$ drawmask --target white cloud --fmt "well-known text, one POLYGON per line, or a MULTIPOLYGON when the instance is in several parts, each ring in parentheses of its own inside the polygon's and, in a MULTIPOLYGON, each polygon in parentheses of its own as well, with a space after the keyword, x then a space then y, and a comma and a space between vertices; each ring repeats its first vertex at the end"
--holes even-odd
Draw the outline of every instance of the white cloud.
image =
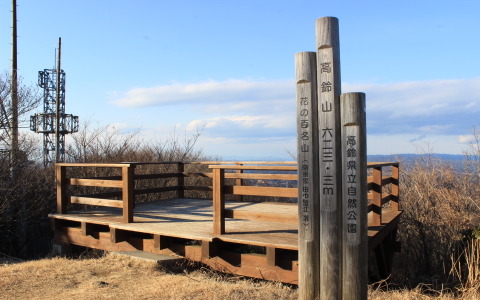
POLYGON ((471 109, 480 110, 480 78, 473 79, 453 80, 437 80, 413 82, 407 82, 388 84, 372 84, 346 85, 347 90, 360 90, 367 93, 367 103, 371 111, 380 111, 387 112, 390 117, 400 117, 416 115, 422 116, 455 111, 463 111, 467 108, 471 109))
MULTIPOLYGON (((154 114, 155 120, 167 119, 172 120, 187 131, 204 130, 202 135, 207 144, 215 144, 217 148, 222 143, 232 145, 246 144, 269 148, 273 151, 280 149, 283 142, 288 143, 290 147, 296 131, 295 84, 293 80, 273 80, 269 81, 233 80, 223 81, 209 81, 201 83, 174 84, 148 88, 136 88, 126 92, 113 101, 115 105, 130 109, 142 109, 142 114, 154 114)), ((358 91, 365 92, 367 101, 367 131, 369 135, 369 152, 381 154, 414 152, 413 144, 432 141, 437 147, 437 152, 450 153, 459 153, 461 145, 465 145, 472 126, 479 122, 480 102, 480 78, 457 80, 439 80, 382 84, 343 84, 343 92, 358 91)))
POLYGON ((228 103, 238 105, 248 106, 258 102, 270 101, 284 98, 287 94, 290 98, 294 95, 294 89, 293 80, 259 81, 231 79, 224 81, 216 81, 212 80, 199 83, 182 84, 178 83, 146 88, 135 88, 128 91, 118 98, 112 101, 113 104, 123 107, 145 107, 165 105, 176 105, 180 104, 197 105, 216 105, 228 103))
POLYGON ((473 135, 462 135, 458 136, 458 141, 463 144, 469 144, 475 141, 475 139, 473 135))

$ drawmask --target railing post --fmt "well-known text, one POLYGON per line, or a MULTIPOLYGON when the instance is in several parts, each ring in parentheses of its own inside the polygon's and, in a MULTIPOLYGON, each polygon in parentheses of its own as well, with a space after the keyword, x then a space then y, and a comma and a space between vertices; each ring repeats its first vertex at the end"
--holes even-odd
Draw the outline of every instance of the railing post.
POLYGON ((399 209, 399 164, 394 164, 396 165, 392 165, 392 191, 391 193, 393 197, 391 204, 392 211, 398 211, 399 209))
MULTIPOLYGON (((237 180, 236 178, 235 185, 238 186, 242 186, 243 184, 243 179, 238 178, 237 180)), ((243 201, 243 195, 235 195, 236 200, 239 201, 243 201)), ((238 174, 242 174, 243 172, 243 170, 236 170, 237 175, 238 174)), ((242 166, 245 164, 240 163, 236 163, 236 165, 242 166)))
POLYGON ((225 169, 219 169, 215 168, 213 171, 213 217, 214 227, 213 229, 214 235, 220 235, 225 233, 225 206, 224 185, 225 169))
POLYGON ((63 166, 56 165, 56 186, 57 208, 57 213, 61 214, 65 214, 67 211, 67 206, 66 208, 67 200, 66 193, 67 187, 66 168, 67 167, 63 166))
POLYGON ((133 218, 134 196, 134 171, 135 165, 127 165, 122 168, 122 189, 123 211, 123 223, 133 223, 133 218))
POLYGON ((381 218, 382 200, 383 196, 382 187, 382 167, 373 167, 373 187, 372 192, 373 196, 372 203, 372 221, 371 225, 376 226, 380 226, 382 221, 381 218))
POLYGON ((179 174, 177 177, 177 198, 184 198, 184 185, 185 183, 184 176, 183 172, 185 167, 183 162, 179 162, 178 164, 177 162, 177 171, 179 174))

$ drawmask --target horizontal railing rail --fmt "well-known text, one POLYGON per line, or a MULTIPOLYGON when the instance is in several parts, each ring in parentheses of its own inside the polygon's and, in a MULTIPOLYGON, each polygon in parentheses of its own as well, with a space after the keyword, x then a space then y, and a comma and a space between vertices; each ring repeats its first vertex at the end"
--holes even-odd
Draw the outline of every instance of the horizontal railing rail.
POLYGON ((89 163, 77 164, 57 163, 56 168, 57 192, 57 212, 63 214, 67 212, 67 205, 70 203, 77 204, 101 206, 121 208, 124 222, 129 223, 133 222, 134 190, 134 171, 135 165, 125 163, 121 164, 91 164, 89 163), (91 167, 98 168, 103 168, 120 169, 121 176, 97 178, 67 178, 67 169, 72 167, 79 168, 91 167), (67 186, 99 187, 106 188, 113 188, 120 189, 120 192, 110 193, 105 193, 99 198, 99 194, 81 195, 67 195, 67 186), (121 196, 121 200, 106 199, 106 196, 114 197, 118 195, 121 196))
MULTIPOLYGON (((297 198, 298 194, 297 188, 281 187, 264 187, 236 185, 232 186, 225 183, 225 179, 230 178, 263 178, 283 180, 298 180, 298 174, 270 174, 258 173, 244 174, 228 173, 225 171, 244 171, 248 170, 285 172, 290 171, 298 171, 296 166, 248 166, 212 165, 208 167, 213 170, 213 196, 214 234, 219 235, 226 233, 225 224, 225 218, 251 219, 256 220, 283 222, 288 222, 287 220, 298 222, 298 214, 293 216, 270 213, 267 215, 260 215, 254 212, 248 212, 225 208, 225 194, 259 196, 282 197, 297 198)), ((368 212, 370 215, 369 226, 378 226, 382 224, 382 213, 388 206, 390 211, 398 211, 399 195, 399 163, 389 163, 369 163, 366 169, 372 169, 372 175, 367 177, 368 181, 368 197, 369 201, 368 212), (383 170, 391 168, 388 176, 382 176, 389 173, 383 170), (387 185, 391 185, 388 190, 387 185)))
MULTIPOLYGON (((296 199, 298 195, 296 184, 298 179, 296 162, 212 161, 206 162, 133 162, 109 164, 89 163, 60 163, 56 165, 57 171, 57 211, 62 214, 67 212, 68 203, 122 208, 123 222, 129 223, 133 221, 133 210, 135 203, 135 196, 158 193, 175 192, 176 198, 184 198, 186 191, 212 192, 214 220, 214 234, 225 234, 225 218, 247 219, 282 222, 297 222, 298 215, 284 215, 272 213, 264 214, 225 208, 225 196, 229 194, 234 195, 236 200, 243 200, 242 196, 291 198, 296 199), (120 175, 107 175, 94 171, 95 174, 82 177, 67 177, 67 169, 86 168, 102 168, 119 169, 120 175), (92 187, 118 189, 113 191, 74 195, 67 195, 68 186, 92 187), (167 186, 140 187, 134 182, 153 180, 157 179, 174 180, 167 186), (168 170, 154 170, 147 174, 137 174, 138 167, 169 166, 168 170), (187 185, 184 180, 188 178, 197 178, 204 179, 206 183, 201 185, 187 185), (269 185, 269 180, 287 182, 293 182, 288 187, 269 185), (196 166, 204 166, 205 172, 196 170, 192 171, 185 171, 187 165, 196 166), (245 185, 250 180, 254 180, 254 185, 245 185), (262 182, 264 186, 257 186, 257 182, 262 182)), ((369 163, 367 167, 369 171, 368 180, 368 198, 369 226, 378 226, 382 224, 382 210, 399 211, 399 163, 369 163)))

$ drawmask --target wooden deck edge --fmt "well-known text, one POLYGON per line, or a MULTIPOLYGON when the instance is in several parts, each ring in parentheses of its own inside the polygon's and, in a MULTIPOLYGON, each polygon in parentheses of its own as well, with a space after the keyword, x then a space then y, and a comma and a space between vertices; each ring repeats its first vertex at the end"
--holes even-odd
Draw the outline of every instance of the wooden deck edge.
POLYGON ((297 280, 298 274, 298 263, 295 259, 291 260, 282 261, 281 264, 291 266, 283 269, 274 263, 282 258, 275 259, 274 254, 272 266, 272 255, 245 253, 236 253, 224 251, 222 241, 207 242, 200 245, 189 245, 179 246, 169 245, 170 248, 160 247, 154 238, 127 237, 116 231, 102 232, 93 232, 88 235, 81 228, 61 227, 55 231, 55 239, 58 244, 85 246, 84 247, 99 249, 111 252, 135 252, 142 251, 156 254, 180 257, 205 264, 218 271, 244 276, 293 284, 298 284, 297 280), (213 247, 204 247, 204 245, 210 245, 213 247), (204 249, 209 249, 206 253, 204 249))
POLYGON ((201 257, 201 250, 197 247, 188 247, 186 250, 186 258, 190 260, 197 261, 207 265, 212 268, 221 272, 256 278, 265 280, 276 281, 291 284, 298 284, 298 261, 291 261, 291 270, 285 269, 278 266, 268 266, 268 259, 266 255, 250 254, 246 253, 242 254, 236 254, 227 252, 220 256, 217 256, 206 259, 201 257), (228 256, 239 256, 240 264, 236 265, 231 264, 227 259, 228 256))
POLYGON ((231 237, 235 235, 236 234, 230 234, 230 236, 227 232, 226 234, 216 236, 217 239, 226 242, 240 244, 246 245, 250 245, 264 247, 270 247, 278 249, 293 250, 298 251, 298 245, 299 244, 295 245, 276 243, 269 243, 257 242, 246 239, 231 237))
POLYGON ((369 237, 368 246, 369 251, 371 251, 375 249, 391 232, 397 228, 400 221, 400 218, 403 212, 404 211, 398 211, 398 214, 389 222, 375 227, 381 227, 377 229, 374 229, 379 231, 374 235, 375 236, 369 237))

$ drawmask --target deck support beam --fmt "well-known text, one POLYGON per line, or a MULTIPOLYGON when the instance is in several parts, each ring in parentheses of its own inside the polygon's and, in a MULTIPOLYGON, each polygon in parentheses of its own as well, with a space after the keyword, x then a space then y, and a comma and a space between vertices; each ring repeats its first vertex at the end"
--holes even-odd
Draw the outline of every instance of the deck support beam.
POLYGON ((160 235, 153 234, 154 244, 154 249, 161 250, 163 250, 171 247, 171 237, 160 235))
POLYGON ((266 247, 266 257, 267 265, 272 267, 277 265, 278 249, 274 247, 266 247))
POLYGON ((86 222, 81 222, 81 229, 82 235, 86 236, 91 235, 92 235, 92 231, 93 232, 91 224, 90 224, 86 222))
POLYGON ((115 244, 118 243, 122 242, 126 240, 126 235, 125 231, 115 228, 110 228, 110 237, 111 243, 115 244))
POLYGON ((205 240, 201 242, 201 256, 202 260, 207 260, 216 256, 218 256, 217 250, 219 245, 220 241, 216 239, 211 240, 213 241, 205 241, 205 240))

